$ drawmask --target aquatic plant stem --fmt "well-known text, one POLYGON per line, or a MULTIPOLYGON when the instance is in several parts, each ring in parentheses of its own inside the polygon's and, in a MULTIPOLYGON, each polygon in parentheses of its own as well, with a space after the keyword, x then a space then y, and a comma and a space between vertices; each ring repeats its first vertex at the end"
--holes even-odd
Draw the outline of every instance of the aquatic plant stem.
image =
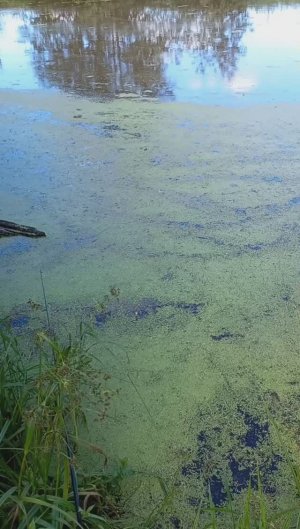
POLYGON ((72 487, 74 499, 74 503, 76 515, 77 523, 78 521, 79 526, 83 526, 83 522, 80 510, 79 492, 77 476, 73 462, 73 450, 71 446, 67 429, 66 430, 65 437, 67 448, 67 452, 69 460, 69 464, 71 480, 72 487))
MULTIPOLYGON (((69 461, 69 466, 73 496, 76 518, 79 526, 82 527, 83 523, 81 514, 80 510, 79 493, 78 482, 75 468, 73 462, 73 450, 70 443, 67 427, 65 423, 65 439, 67 448, 67 453, 69 461)), ((44 301, 46 312, 48 329, 49 333, 51 332, 50 319, 47 300, 45 288, 43 278, 43 274, 41 269, 40 274, 44 301)), ((56 362, 56 357, 54 354, 54 365, 56 362)), ((64 424, 65 420, 63 416, 64 424)))
POLYGON ((51 328, 50 324, 50 320, 48 306, 45 289, 44 285, 43 276, 42 270, 40 270, 40 275, 42 288, 44 300, 45 307, 47 320, 48 331, 50 332, 51 328))

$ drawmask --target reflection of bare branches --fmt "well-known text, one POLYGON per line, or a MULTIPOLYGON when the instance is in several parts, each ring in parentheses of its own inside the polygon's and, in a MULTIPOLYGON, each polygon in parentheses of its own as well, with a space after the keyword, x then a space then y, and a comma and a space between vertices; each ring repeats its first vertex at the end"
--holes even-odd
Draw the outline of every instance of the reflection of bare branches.
POLYGON ((183 52, 192 53, 196 72, 204 73, 207 67, 218 69, 224 77, 230 79, 235 72, 239 56, 245 52, 241 42, 242 37, 249 24, 249 19, 244 1, 210 0, 209 6, 190 3, 188 8, 167 7, 161 2, 153 0, 145 7, 145 3, 141 1, 114 2, 96 3, 67 8, 65 3, 64 9, 45 7, 40 11, 24 12, 23 36, 31 40, 34 50, 34 64, 39 76, 45 83, 67 89, 110 95, 126 90, 141 92, 151 90, 155 95, 164 93, 170 89, 165 78, 165 58, 180 63, 183 52))

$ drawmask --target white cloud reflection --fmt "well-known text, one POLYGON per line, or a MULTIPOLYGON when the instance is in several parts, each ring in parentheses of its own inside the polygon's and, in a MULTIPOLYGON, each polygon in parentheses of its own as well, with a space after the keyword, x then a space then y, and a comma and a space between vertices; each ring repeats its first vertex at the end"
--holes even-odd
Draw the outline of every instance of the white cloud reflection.
POLYGON ((232 78, 228 83, 229 88, 234 92, 237 93, 248 93, 255 89, 258 85, 258 81, 253 77, 241 76, 243 75, 238 74, 232 78))
POLYGON ((23 24, 22 18, 18 15, 14 13, 6 13, 1 19, 0 44, 0 50, 1 64, 3 71, 2 76, 0 70, 0 88, 7 88, 13 86, 29 89, 37 87, 39 83, 32 70, 30 53, 32 49, 30 44, 21 38, 20 30, 23 24))

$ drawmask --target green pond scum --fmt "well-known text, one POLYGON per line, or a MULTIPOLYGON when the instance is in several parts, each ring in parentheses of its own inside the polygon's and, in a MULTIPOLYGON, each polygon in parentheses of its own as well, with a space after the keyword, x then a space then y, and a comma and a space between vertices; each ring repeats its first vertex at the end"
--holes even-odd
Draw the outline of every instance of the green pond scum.
MULTIPOLYGON (((124 510, 129 524, 146 529, 196 529, 208 523, 221 529, 250 529, 251 525, 231 525, 230 511, 247 513, 247 504, 264 513, 263 494, 270 514, 299 506, 300 364, 300 221, 300 112, 295 79, 287 85, 287 97, 265 97, 262 88, 252 99, 243 85, 233 103, 226 91, 245 52, 241 31, 251 49, 251 25, 259 24, 253 13, 261 15, 260 7, 242 2, 230 3, 230 17, 224 2, 213 2, 209 13, 190 2, 191 13, 176 15, 179 26, 167 26, 168 16, 172 21, 174 2, 168 2, 161 14, 159 2, 149 2, 156 23, 145 36, 141 29, 151 10, 140 10, 140 2, 110 2, 78 4, 58 18, 47 2, 40 19, 34 10, 23 12, 24 24, 18 44, 29 39, 33 48, 24 52, 24 66, 29 57, 40 80, 38 85, 21 82, 0 85, 1 218, 40 229, 48 235, 42 239, 14 237, 0 239, 1 318, 6 319, 22 344, 30 344, 48 325, 42 286, 43 279, 50 324, 58 336, 75 335, 82 322, 89 326, 95 364, 108 374, 113 397, 105 421, 100 421, 97 406, 87 409, 90 443, 101 447, 102 454, 80 454, 87 472, 101 470, 104 452, 109 465, 122 460, 124 510), (214 51, 218 71, 227 79, 224 93, 213 102, 214 82, 208 83, 203 102, 190 94, 183 98, 184 68, 191 68, 183 46, 194 48, 188 37, 196 23, 205 29, 208 18, 210 31, 198 71, 209 68, 210 49, 214 51), (111 12, 119 25, 121 53, 111 52, 110 28, 111 12), (168 31, 173 35, 182 28, 183 54, 168 50, 168 31), (108 60, 96 81, 90 71, 99 54, 108 60), (98 46, 90 56, 93 18, 98 19, 98 46), (216 37, 221 26, 221 41, 228 44, 227 56, 216 37), (213 523, 214 505, 218 510, 219 526, 213 523), (91 78, 99 85, 91 98, 91 78), (132 42, 129 14, 134 21, 132 42), (72 29, 69 42, 65 36, 66 28, 72 29), (178 74, 176 69, 181 59, 184 65, 178 74), (147 67, 154 67, 149 82, 147 67), (173 52, 179 61, 169 59, 173 52)), ((252 527, 281 529, 300 526, 291 513, 291 519, 252 527)), ((268 70, 271 82, 279 79, 281 52, 278 47, 278 65, 268 70)), ((289 3, 285 9, 297 15, 298 3, 289 3)), ((272 18, 276 6, 269 4, 263 7, 272 18)), ((17 18, 17 9, 11 9, 10 27, 17 18)), ((182 14, 186 6, 177 6, 182 14)))
POLYGON ((272 504, 287 507, 294 487, 289 464, 281 443, 293 461, 298 462, 299 410, 299 169, 298 133, 300 122, 298 107, 290 105, 229 109, 126 99, 104 104, 58 94, 1 92, 2 135, 2 217, 25 222, 47 232, 45 240, 13 238, 1 239, 1 312, 9 316, 16 333, 23 335, 46 324, 40 277, 43 272, 52 326, 63 332, 74 329, 82 319, 92 326, 101 345, 99 357, 121 394, 115 398, 104 428, 92 422, 95 410, 91 410, 92 438, 103 446, 110 459, 127 458, 134 473, 124 493, 133 516, 150 511, 162 495, 157 476, 174 489, 169 526, 187 527, 209 487, 215 505, 224 506, 229 488, 237 502, 246 494, 249 480, 256 489, 259 476, 272 504), (73 118, 80 108, 81 118, 73 118))

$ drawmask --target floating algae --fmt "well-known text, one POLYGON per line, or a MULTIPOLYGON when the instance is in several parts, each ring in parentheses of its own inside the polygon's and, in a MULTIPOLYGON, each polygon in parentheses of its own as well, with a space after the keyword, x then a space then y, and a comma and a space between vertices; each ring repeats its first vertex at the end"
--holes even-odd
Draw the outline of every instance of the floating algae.
POLYGON ((299 276, 299 213, 297 204, 288 202, 299 196, 299 162, 297 154, 277 147, 277 134, 296 144, 300 118, 296 107, 233 109, 197 107, 190 105, 167 105, 124 100, 105 104, 106 117, 98 114, 101 104, 93 101, 80 101, 81 113, 94 128, 83 128, 73 124, 79 102, 61 94, 36 94, 33 99, 30 94, 3 93, 4 133, 2 173, 4 195, 2 216, 7 217, 12 207, 18 207, 18 215, 30 224, 44 227, 49 237, 41 244, 11 247, 6 240, 1 242, 2 311, 21 324, 23 315, 30 318, 27 325, 17 327, 17 332, 30 332, 46 325, 44 306, 34 311, 26 302, 30 299, 43 306, 39 272, 42 268, 52 325, 66 334, 84 320, 91 325, 97 336, 96 354, 122 395, 114 400, 110 419, 103 428, 93 423, 91 440, 104 446, 111 459, 127 457, 136 474, 137 495, 132 497, 131 508, 149 512, 160 498, 159 487, 149 477, 163 474, 175 486, 178 500, 172 514, 185 528, 195 512, 197 499, 211 487, 216 502, 224 502, 227 482, 239 500, 250 477, 254 480, 255 469, 252 463, 257 452, 265 490, 291 491, 286 465, 262 404, 267 394, 278 421, 286 426, 285 435, 292 447, 296 432, 299 387, 292 384, 299 369, 299 342, 298 307, 300 303, 299 276), (99 308, 111 284, 119 287, 122 294, 103 309, 99 308), (51 117, 32 122, 32 112, 42 108, 49 110, 51 117), (98 134, 104 120, 120 128, 107 130, 112 137, 98 134), (262 180, 270 175, 284 178, 285 186, 262 180), (26 161, 12 157, 15 148, 24 153, 26 161), (198 454, 200 431, 207 437, 201 441, 202 456, 198 454), (189 119, 191 129, 181 127, 183 119, 189 119), (223 156, 212 152, 217 143, 223 156), (152 164, 155 155, 165 162, 152 164))

